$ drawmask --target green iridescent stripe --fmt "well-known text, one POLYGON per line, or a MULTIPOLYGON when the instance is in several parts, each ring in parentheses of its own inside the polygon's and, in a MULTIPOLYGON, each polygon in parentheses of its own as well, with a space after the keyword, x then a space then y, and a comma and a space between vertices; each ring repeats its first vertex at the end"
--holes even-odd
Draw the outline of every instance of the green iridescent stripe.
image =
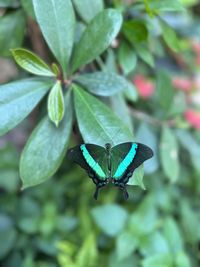
POLYGON ((121 176, 125 171, 130 164, 133 160, 136 154, 137 149, 138 145, 135 143, 134 143, 126 156, 122 161, 118 167, 113 177, 113 178, 117 178, 121 177, 121 176))
POLYGON ((106 175, 100 166, 93 158, 90 154, 85 145, 84 144, 80 146, 80 148, 82 152, 83 156, 88 164, 95 172, 99 177, 106 178, 106 175))

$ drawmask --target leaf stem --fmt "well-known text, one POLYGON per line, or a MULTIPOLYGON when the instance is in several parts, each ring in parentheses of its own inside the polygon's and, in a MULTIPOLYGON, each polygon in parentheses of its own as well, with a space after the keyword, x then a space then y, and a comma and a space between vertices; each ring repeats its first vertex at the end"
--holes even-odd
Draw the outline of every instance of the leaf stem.
POLYGON ((153 117, 141 111, 131 108, 131 115, 135 118, 139 120, 141 120, 153 125, 161 127, 166 124, 170 127, 174 127, 176 124, 175 120, 171 119, 172 120, 160 120, 153 117))

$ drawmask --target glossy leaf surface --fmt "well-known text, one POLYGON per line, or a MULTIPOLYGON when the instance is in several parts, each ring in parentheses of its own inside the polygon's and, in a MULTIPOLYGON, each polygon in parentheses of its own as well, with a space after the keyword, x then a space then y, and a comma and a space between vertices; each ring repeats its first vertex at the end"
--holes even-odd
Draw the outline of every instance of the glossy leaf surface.
POLYGON ((45 95, 52 84, 52 81, 50 80, 35 78, 27 79, 9 83, 5 85, 0 86, 0 136, 4 134, 13 128, 23 120, 35 107, 38 103, 45 95))

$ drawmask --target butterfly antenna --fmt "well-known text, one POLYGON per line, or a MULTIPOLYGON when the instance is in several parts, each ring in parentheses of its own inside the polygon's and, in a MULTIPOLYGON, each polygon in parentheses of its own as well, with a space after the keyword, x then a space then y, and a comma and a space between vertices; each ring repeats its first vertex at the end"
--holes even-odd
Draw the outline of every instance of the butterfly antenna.
POLYGON ((97 200, 98 196, 99 188, 97 185, 96 190, 94 194, 94 199, 97 200))
POLYGON ((129 195, 125 186, 123 189, 124 198, 127 200, 129 197, 129 195))
POLYGON ((129 197, 129 195, 125 186, 126 185, 121 185, 119 186, 122 191, 123 189, 123 194, 125 199, 127 200, 129 197))

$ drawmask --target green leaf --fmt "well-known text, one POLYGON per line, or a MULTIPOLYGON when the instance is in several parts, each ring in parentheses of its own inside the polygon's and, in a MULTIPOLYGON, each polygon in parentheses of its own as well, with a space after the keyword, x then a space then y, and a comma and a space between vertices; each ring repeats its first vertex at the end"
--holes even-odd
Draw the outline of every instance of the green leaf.
POLYGON ((164 219, 164 223, 163 228, 165 236, 169 244, 170 249, 174 254, 178 252, 183 250, 183 240, 180 232, 179 227, 176 223, 174 219, 171 217, 164 219))
POLYGON ((84 241, 84 242, 80 249, 79 247, 77 258, 76 256, 76 266, 79 267, 94 267, 97 263, 98 258, 98 254, 96 246, 96 240, 94 234, 92 234, 90 233, 86 238, 84 241))
POLYGON ((103 71, 107 72, 111 72, 118 73, 118 68, 116 60, 116 56, 112 48, 109 48, 107 51, 106 55, 105 64, 101 67, 103 71))
POLYGON ((141 189, 146 190, 144 183, 143 184, 144 170, 143 165, 140 166, 135 170, 133 175, 130 180, 129 179, 128 185, 132 185, 139 186, 141 189))
POLYGON ((161 24, 163 38, 167 45, 175 52, 179 52, 180 49, 179 40, 176 34, 176 33, 165 21, 161 20, 160 21, 160 26, 161 24))
POLYGON ((122 30, 125 36, 129 42, 133 45, 137 44, 138 45, 143 42, 146 42, 148 37, 148 31, 144 22, 143 21, 135 20, 131 20, 124 23, 123 26, 122 30))
POLYGON ((138 267, 139 265, 139 260, 137 256, 138 255, 131 255, 125 259, 124 260, 120 260, 119 261, 118 256, 116 252, 114 253, 112 253, 109 260, 109 265, 107 266, 112 267, 138 267))
POLYGON ((17 240, 17 234, 15 230, 14 226, 10 218, 2 213, 0 216, 0 237, 1 235, 0 242, 0 260, 2 260, 11 250, 16 244, 17 240))
MULTIPOLYGON (((190 244, 194 244, 199 242, 200 237, 199 218, 199 214, 194 206, 193 208, 192 206, 189 202, 188 204, 188 199, 184 198, 180 203, 180 214, 181 224, 183 229, 184 237, 185 241, 189 243, 190 244)), ((193 199, 190 200, 193 201, 193 199)))
POLYGON ((59 124, 62 120, 65 112, 65 108, 63 94, 62 90, 61 83, 60 81, 57 81, 53 88, 51 90, 49 94, 48 101, 48 114, 51 121, 55 123, 55 124, 57 128, 59 124))
POLYGON ((105 96, 110 96, 119 92, 123 90, 129 89, 130 90, 134 90, 134 89, 131 83, 124 78, 124 77, 119 75, 112 72, 102 72, 98 71, 100 72, 94 72, 90 74, 85 74, 78 76, 77 75, 76 81, 79 83, 86 89, 92 93, 96 95, 105 96))
POLYGON ((140 45, 135 44, 135 47, 134 45, 136 52, 141 59, 151 67, 154 67, 154 59, 152 53, 151 53, 149 48, 148 48, 147 44, 138 44, 140 45))
POLYGON ((157 141, 155 133, 154 133, 150 127, 150 126, 145 123, 141 123, 137 131, 136 136, 136 140, 139 142, 144 143, 150 147, 151 147, 154 152, 154 156, 150 159, 144 163, 145 168, 145 172, 149 173, 153 173, 154 172, 158 169, 159 165, 158 163, 157 148, 157 141))
POLYGON ((52 81, 44 79, 34 78, 30 79, 27 79, 9 83, 5 85, 0 86, 0 137, 6 133, 17 125, 35 108, 38 103, 45 95, 52 84, 52 81))
POLYGON ((106 9, 93 18, 89 25, 88 25, 74 51, 72 63, 72 72, 74 72, 77 68, 81 67, 86 64, 89 63, 100 55, 105 50, 106 50, 113 40, 117 35, 121 27, 122 22, 122 18, 121 14, 117 11, 113 9, 106 9))
POLYGON ((175 266, 178 267, 190 267, 192 266, 188 255, 184 252, 182 251, 181 251, 177 253, 175 260, 175 266))
POLYGON ((191 159, 192 163, 196 170, 200 172, 200 166, 199 162, 200 154, 200 144, 192 135, 192 134, 185 130, 176 130, 176 134, 179 140, 179 141, 184 148, 189 152, 191 159))
POLYGON ((28 16, 29 16, 33 19, 35 20, 35 16, 33 4, 32 0, 21 0, 22 7, 23 7, 28 16))
POLYGON ((168 113, 169 115, 169 117, 173 117, 177 115, 182 115, 185 111, 187 108, 187 95, 183 92, 177 92, 174 96, 172 104, 168 113))
POLYGON ((116 117, 108 107, 96 98, 87 93, 82 89, 75 85, 73 85, 75 106, 76 114, 78 121, 79 128, 85 142, 86 143, 93 143, 98 144, 103 146, 107 143, 110 143, 114 145, 127 141, 131 141, 133 137, 132 134, 123 122, 117 117, 116 117))
POLYGON ((93 208, 91 212, 96 224, 97 224, 100 229, 106 234, 110 236, 115 236, 124 228, 128 215, 126 210, 120 206, 115 204, 107 204, 105 205, 93 208))
POLYGON ((137 57, 135 52, 134 49, 124 42, 123 41, 119 48, 118 56, 118 60, 121 67, 125 75, 127 75, 135 69, 137 62, 137 57))
POLYGON ((177 141, 174 134, 171 129, 167 127, 163 127, 162 132, 160 147, 160 151, 161 159, 162 166, 166 176, 168 177, 171 182, 175 182, 178 178, 179 176, 179 172, 180 168, 178 156, 178 146, 177 141))
POLYGON ((30 51, 29 51, 25 49, 20 48, 16 49, 12 49, 12 54, 17 64, 27 71, 33 74, 37 75, 50 77, 55 76, 54 74, 46 63, 40 58, 35 54, 30 51))
POLYGON ((148 235, 143 236, 140 240, 139 247, 139 248, 144 256, 145 254, 145 258, 147 258, 150 256, 158 254, 169 253, 169 247, 167 241, 163 235, 158 231, 154 230, 153 232, 148 235))
POLYGON ((40 27, 45 39, 49 46, 51 50, 61 65, 64 72, 66 72, 73 45, 74 38, 75 18, 73 8, 70 0, 42 0, 44 1, 38 0, 33 0, 33 3, 36 17, 40 27))
POLYGON ((33 132, 30 137, 22 153, 20 163, 20 175, 23 182, 23 188, 24 188, 39 184, 45 181, 49 178, 56 172, 62 161, 65 155, 67 147, 69 136, 71 131, 72 119, 72 109, 70 103, 70 97, 69 92, 65 98, 65 102, 66 112, 64 117, 61 123, 59 128, 57 128, 50 122, 48 117, 42 120, 37 127, 33 132))
POLYGON ((0 56, 10 56, 10 49, 21 46, 24 37, 25 29, 25 20, 24 13, 20 10, 18 11, 12 12, 7 15, 0 17, 0 56))
POLYGON ((73 0, 74 3, 78 13, 84 21, 88 23, 89 22, 101 11, 103 10, 104 6, 103 0, 84 0, 73 0))
POLYGON ((12 193, 17 192, 18 188, 18 180, 19 182, 18 172, 17 170, 7 169, 2 169, 1 171, 0 188, 1 188, 9 193, 12 193))
POLYGON ((138 92, 135 86, 134 85, 133 83, 132 86, 128 87, 125 91, 124 94, 126 99, 134 103, 135 102, 137 101, 138 97, 138 92))
POLYGON ((184 8, 180 1, 181 0, 161 0, 163 1, 157 0, 150 0, 149 2, 150 8, 154 10, 163 12, 170 11, 170 12, 175 11, 184 11, 184 8))
POLYGON ((137 242, 133 234, 129 232, 125 231, 119 235, 117 236, 116 251, 117 256, 119 260, 122 260, 128 257, 133 253, 137 246, 137 242))
POLYGON ((158 102, 163 109, 167 112, 169 109, 171 107, 174 95, 174 91, 170 77, 165 71, 158 71, 157 78, 157 90, 156 90, 158 102))
POLYGON ((145 197, 137 208, 132 214, 130 217, 128 227, 135 237, 141 241, 141 240, 143 236, 151 233, 155 230, 158 225, 158 218, 157 211, 155 208, 155 199, 153 195, 149 195, 145 197))
POLYGON ((19 1, 17 0, 0 0, 0 7, 3 8, 10 7, 15 8, 19 6, 19 1))
POLYGON ((133 126, 132 119, 130 115, 129 109, 122 93, 119 93, 114 96, 110 97, 110 101, 112 109, 115 113, 121 120, 122 117, 124 122, 130 130, 131 131, 133 130, 133 126))
POLYGON ((158 253, 160 254, 154 255, 149 257, 144 260, 143 259, 142 266, 143 267, 171 267, 175 266, 173 264, 173 259, 170 254, 162 254, 158 253))

